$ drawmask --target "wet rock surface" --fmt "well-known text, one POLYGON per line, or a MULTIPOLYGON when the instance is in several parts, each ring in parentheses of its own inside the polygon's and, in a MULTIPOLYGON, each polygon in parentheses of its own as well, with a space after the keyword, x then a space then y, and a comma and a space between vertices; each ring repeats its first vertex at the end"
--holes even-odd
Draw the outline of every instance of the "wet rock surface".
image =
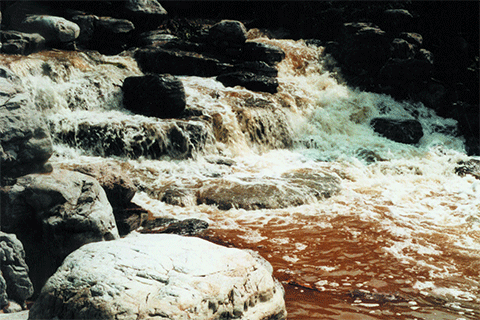
POLYGON ((422 125, 416 120, 402 120, 382 118, 375 118, 370 122, 374 129, 374 131, 391 140, 402 143, 409 144, 414 144, 418 143, 423 136, 423 132, 422 125))
POLYGON ((34 289, 28 273, 29 269, 25 261, 25 252, 22 244, 14 234, 8 234, 0 231, 0 299, 0 308, 4 308, 10 303, 9 300, 12 300, 24 305, 26 299, 30 298, 33 294, 34 289))
POLYGON ((137 113, 160 118, 178 118, 183 114, 186 104, 184 86, 180 79, 168 74, 150 74, 145 76, 133 77, 129 77, 125 79, 122 88, 124 100, 124 106, 128 109, 137 113))
POLYGON ((336 176, 323 172, 306 171, 298 171, 288 172, 282 175, 283 180, 271 179, 267 179, 250 181, 247 179, 240 181, 235 181, 222 178, 217 179, 213 179, 203 184, 197 193, 197 200, 199 203, 216 204, 220 210, 228 210, 232 208, 240 208, 248 210, 285 208, 310 203, 330 197, 340 191, 340 181, 336 176))
POLYGON ((52 140, 48 129, 45 122, 33 105, 30 97, 21 86, 17 77, 1 68, 0 79, 0 130, 2 134, 0 137, 0 155, 2 171, 2 178, 9 177, 15 177, 34 172, 44 172, 49 170, 45 164, 53 153, 52 140))
POLYGON ((94 178, 77 172, 62 170, 56 170, 48 174, 32 174, 18 178, 15 185, 2 188, 2 230, 16 234, 24 245, 26 254, 26 261, 31 270, 30 274, 37 294, 48 277, 53 273, 67 255, 86 243, 116 239, 119 237, 111 207, 107 199, 105 192, 94 178))
POLYGON ((237 317, 247 319, 285 319, 286 313, 283 298, 283 287, 273 279, 270 272, 245 251, 218 246, 202 239, 163 234, 130 236, 118 241, 89 244, 69 255, 57 272, 50 278, 30 312, 29 319, 54 318, 113 318, 121 316, 125 318, 152 317, 177 319, 189 317, 197 319, 226 318, 237 317))

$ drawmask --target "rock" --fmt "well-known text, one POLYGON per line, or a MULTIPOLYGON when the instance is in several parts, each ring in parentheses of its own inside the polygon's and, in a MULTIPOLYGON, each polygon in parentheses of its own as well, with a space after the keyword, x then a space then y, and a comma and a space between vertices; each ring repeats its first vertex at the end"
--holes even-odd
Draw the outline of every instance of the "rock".
POLYGON ((30 15, 23 20, 19 27, 19 31, 31 33, 38 33, 45 38, 46 41, 55 43, 70 42, 76 39, 80 33, 80 29, 78 25, 61 17, 45 15, 30 15))
MULTIPOLYGON (((10 301, 12 300, 8 301, 8 305, 7 306, 3 308, 3 312, 5 312, 5 314, 13 313, 17 313, 22 312, 24 308, 19 304, 14 301, 10 301)), ((2 319, 1 316, 0 319, 2 319)), ((24 318, 27 319, 27 317, 24 318)), ((24 303, 23 305, 25 305, 24 303)))
POLYGON ((397 33, 401 31, 411 31, 412 25, 414 18, 412 14, 408 10, 402 9, 388 9, 383 12, 382 26, 386 30, 393 33, 397 33))
POLYGON ((209 224, 205 221, 198 219, 193 218, 182 220, 159 218, 161 219, 150 220, 146 220, 142 222, 142 227, 138 232, 145 233, 163 233, 192 236, 201 234, 205 230, 208 228, 209 224))
POLYGON ((242 58, 246 60, 253 61, 263 61, 270 65, 274 65, 281 61, 285 58, 285 54, 282 49, 273 45, 265 43, 251 41, 247 41, 244 45, 242 49, 242 58))
POLYGON ((208 38, 211 43, 216 46, 221 47, 225 47, 240 46, 244 44, 247 38, 247 31, 244 25, 240 21, 230 20, 222 20, 214 25, 209 29, 208 38))
POLYGON ((268 64, 263 61, 247 61, 235 64, 233 70, 236 72, 249 72, 253 73, 257 75, 260 75, 272 77, 277 77, 278 73, 278 70, 273 66, 268 65, 268 64))
POLYGON ((75 15, 70 20, 78 25, 80 29, 80 33, 76 41, 76 42, 82 46, 87 47, 89 46, 90 42, 93 37, 95 30, 95 21, 98 20, 98 17, 94 15, 87 15, 84 14, 80 15, 75 15))
POLYGON ((219 75, 232 66, 221 62, 217 59, 208 57, 202 54, 180 50, 149 47, 135 51, 134 57, 141 69, 145 73, 160 73, 158 74, 168 73, 174 75, 187 75, 209 77, 219 75))
POLYGON ((87 244, 67 257, 63 264, 44 286, 41 294, 30 311, 29 319, 74 318, 97 319, 137 319, 141 318, 162 319, 226 319, 239 318, 252 320, 269 319, 286 319, 283 286, 272 277, 270 272, 253 258, 248 252, 233 248, 227 248, 196 238, 165 234, 129 236, 118 241, 87 244))
POLYGON ((52 141, 47 127, 42 118, 36 110, 29 96, 23 92, 23 88, 19 84, 13 83, 20 81, 8 73, 3 73, 0 77, 0 131, 2 134, 0 137, 0 154, 2 173, 2 178, 9 177, 14 177, 34 172, 41 172, 48 171, 48 166, 44 165, 53 153, 52 141))
POLYGON ((77 172, 62 170, 55 170, 48 174, 31 174, 18 178, 15 185, 6 187, 2 190, 2 230, 16 234, 25 247, 26 261, 30 268, 30 275, 37 293, 48 277, 52 275, 67 255, 86 243, 115 239, 119 237, 112 210, 104 191, 94 178, 77 172))
POLYGON ((138 40, 137 44, 139 47, 146 46, 158 46, 167 42, 174 40, 178 40, 178 37, 175 36, 171 34, 167 33, 163 30, 154 30, 142 33, 138 36, 138 40))
POLYGON ((344 66, 347 71, 357 74, 370 75, 376 75, 383 65, 387 60, 390 47, 389 44, 389 39, 386 32, 381 29, 377 26, 370 23, 356 22, 358 23, 344 23, 346 32, 345 36, 341 39, 338 51, 334 54, 344 66))
POLYGON ((416 52, 415 53, 415 49, 414 45, 403 39, 395 38, 392 42, 390 48, 391 56, 392 58, 401 59, 410 59, 414 57, 416 52))
POLYGON ((170 120, 162 120, 154 118, 136 119, 93 119, 87 116, 86 118, 79 117, 75 119, 64 118, 59 126, 53 125, 52 131, 56 132, 55 139, 73 147, 80 148, 91 154, 104 157, 109 156, 121 156, 135 159, 142 156, 151 159, 157 159, 163 156, 168 156, 175 159, 183 159, 191 157, 196 152, 204 150, 208 141, 212 139, 209 126, 204 121, 168 119, 170 120))
POLYGON ((6 290, 7 290, 7 286, 5 281, 2 274, 1 276, 0 274, 0 308, 2 308, 7 305, 8 305, 8 296, 6 290))
POLYGON ((420 34, 411 32, 403 32, 399 34, 398 38, 406 40, 408 43, 412 44, 415 48, 419 48, 422 47, 423 43, 423 38, 420 34))
POLYGON ((335 176, 324 172, 295 171, 285 173, 280 181, 275 178, 251 181, 247 179, 240 181, 230 180, 223 178, 213 179, 204 183, 197 193, 197 203, 216 204, 220 210, 228 210, 232 208, 240 208, 248 210, 285 208, 309 203, 332 196, 340 190, 340 180, 335 176))
POLYGON ((416 56, 417 59, 423 61, 421 60, 426 61, 431 65, 435 64, 434 63, 434 57, 433 53, 423 48, 419 50, 416 56))
POLYGON ((110 17, 97 17, 99 18, 94 20, 94 31, 90 43, 90 48, 98 51, 101 53, 110 55, 119 53, 126 49, 130 40, 131 33, 135 28, 131 21, 124 19, 118 19, 110 17))
POLYGON ((382 68, 379 73, 378 78, 382 83, 393 84, 398 87, 408 83, 425 81, 429 79, 433 71, 433 66, 428 60, 410 59, 390 59, 382 68))
POLYGON ((124 99, 124 107, 130 110, 144 115, 162 118, 177 118, 181 116, 185 109, 186 103, 185 93, 182 81, 175 77, 168 74, 158 75, 160 74, 149 74, 143 76, 129 77, 125 79, 122 88, 124 99))
POLYGON ((278 81, 275 77, 271 77, 263 75, 258 75, 251 72, 235 72, 217 76, 216 80, 220 82, 225 86, 229 87, 242 86, 249 90, 256 91, 273 93, 277 92, 278 85, 278 81))
POLYGON ((416 120, 403 120, 383 118, 375 118, 371 120, 371 124, 374 129, 374 131, 387 138, 396 142, 408 144, 414 144, 418 143, 423 136, 423 132, 422 125, 416 120))
POLYGON ((134 13, 141 14, 149 15, 153 15, 159 17, 167 16, 167 12, 157 0, 126 0, 125 7, 128 10, 134 13))
POLYGON ((28 55, 28 54, 40 51, 45 48, 45 40, 40 34, 36 33, 24 33, 16 31, 0 31, 0 39, 3 44, 1 48, 1 52, 9 54, 15 54, 28 55))
POLYGON ((123 172, 120 166, 112 163, 103 163, 95 163, 82 165, 62 166, 63 168, 83 173, 96 179, 104 190, 109 201, 113 208, 122 208, 129 205, 137 190, 136 186, 127 174, 123 172))
POLYGON ((455 173, 459 175, 460 176, 464 176, 468 174, 480 180, 480 160, 472 158, 466 161, 460 161, 456 164, 458 165, 455 169, 455 173))
POLYGON ((6 296, 2 291, 2 287, 5 288, 5 292, 8 299, 16 301, 23 305, 26 299, 30 298, 34 293, 33 285, 29 277, 29 269, 25 261, 25 252, 22 244, 14 234, 8 234, 0 231, 0 279, 0 309, 4 306, 6 301, 2 298, 6 296), (4 286, 1 283, 4 279, 4 286))

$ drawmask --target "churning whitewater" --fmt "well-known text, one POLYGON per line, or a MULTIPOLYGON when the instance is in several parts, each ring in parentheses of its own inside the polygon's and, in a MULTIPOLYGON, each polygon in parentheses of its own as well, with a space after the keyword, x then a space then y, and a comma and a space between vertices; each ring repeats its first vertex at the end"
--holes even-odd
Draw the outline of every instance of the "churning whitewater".
POLYGON ((254 249, 272 263, 275 275, 287 288, 287 305, 290 319, 475 319, 480 318, 480 181, 471 175, 460 176, 455 172, 459 162, 469 160, 464 151, 463 138, 456 135, 456 121, 441 118, 420 103, 399 102, 386 95, 358 91, 343 84, 340 71, 322 48, 296 41, 256 39, 281 47, 287 56, 277 67, 279 86, 277 94, 253 92, 240 87, 227 88, 213 78, 179 77, 184 84, 190 118, 165 120, 133 114, 122 107, 121 85, 126 77, 142 73, 129 55, 108 57, 86 52, 63 52, 37 53, 21 59, 3 56, 4 64, 22 78, 48 123, 55 141, 55 154, 51 161, 53 165, 116 162, 127 171, 140 190, 132 201, 159 217, 199 218, 210 222, 206 237, 236 247, 254 249), (421 123, 424 134, 417 146, 398 143, 376 134, 369 123, 373 118, 416 119, 421 123))

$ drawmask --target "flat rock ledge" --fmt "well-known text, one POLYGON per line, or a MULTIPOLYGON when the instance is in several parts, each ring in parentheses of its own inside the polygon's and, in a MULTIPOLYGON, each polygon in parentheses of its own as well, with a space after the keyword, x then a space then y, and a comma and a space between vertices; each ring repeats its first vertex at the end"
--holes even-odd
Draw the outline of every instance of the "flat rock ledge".
POLYGON ((134 233, 125 238, 113 241, 87 244, 68 256, 62 265, 48 281, 30 312, 29 319, 175 319, 214 319, 275 320, 286 319, 283 285, 272 277, 270 264, 262 258, 243 250, 223 247, 198 238, 166 234, 155 234, 141 235, 134 233))

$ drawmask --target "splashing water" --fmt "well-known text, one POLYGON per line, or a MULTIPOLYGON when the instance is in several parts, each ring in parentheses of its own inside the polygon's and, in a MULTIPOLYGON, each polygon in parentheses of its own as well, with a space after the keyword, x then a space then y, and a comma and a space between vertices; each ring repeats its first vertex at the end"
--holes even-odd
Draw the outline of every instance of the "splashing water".
POLYGON ((207 220, 211 227, 204 236, 213 241, 256 250, 273 264, 275 276, 285 283, 289 319, 473 319, 480 317, 480 181, 469 175, 459 176, 454 172, 458 162, 470 159, 464 153, 463 139, 455 135, 455 120, 441 118, 419 103, 399 102, 385 95, 359 91, 342 84, 340 71, 331 66, 333 60, 320 47, 308 46, 303 41, 255 39, 278 46, 286 52, 286 58, 278 66, 279 91, 275 94, 253 92, 240 87, 227 88, 213 78, 181 77, 187 96, 187 107, 200 116, 176 120, 164 120, 132 114, 122 107, 121 85, 124 77, 141 74, 134 61, 128 57, 107 57, 76 53, 39 54, 8 62, 7 66, 22 77, 26 86, 50 125, 56 143, 53 163, 117 162, 128 172, 140 190, 132 200, 156 216, 181 218, 194 217, 207 220), (369 122, 376 117, 419 120, 425 134, 417 145, 405 145, 387 139, 374 132, 369 122), (318 189, 336 186, 340 188, 319 194, 318 189), (205 198, 208 190, 215 190, 217 198, 205 198), (220 199, 221 191, 228 196, 220 199), (176 195, 174 200, 165 195, 176 195))

